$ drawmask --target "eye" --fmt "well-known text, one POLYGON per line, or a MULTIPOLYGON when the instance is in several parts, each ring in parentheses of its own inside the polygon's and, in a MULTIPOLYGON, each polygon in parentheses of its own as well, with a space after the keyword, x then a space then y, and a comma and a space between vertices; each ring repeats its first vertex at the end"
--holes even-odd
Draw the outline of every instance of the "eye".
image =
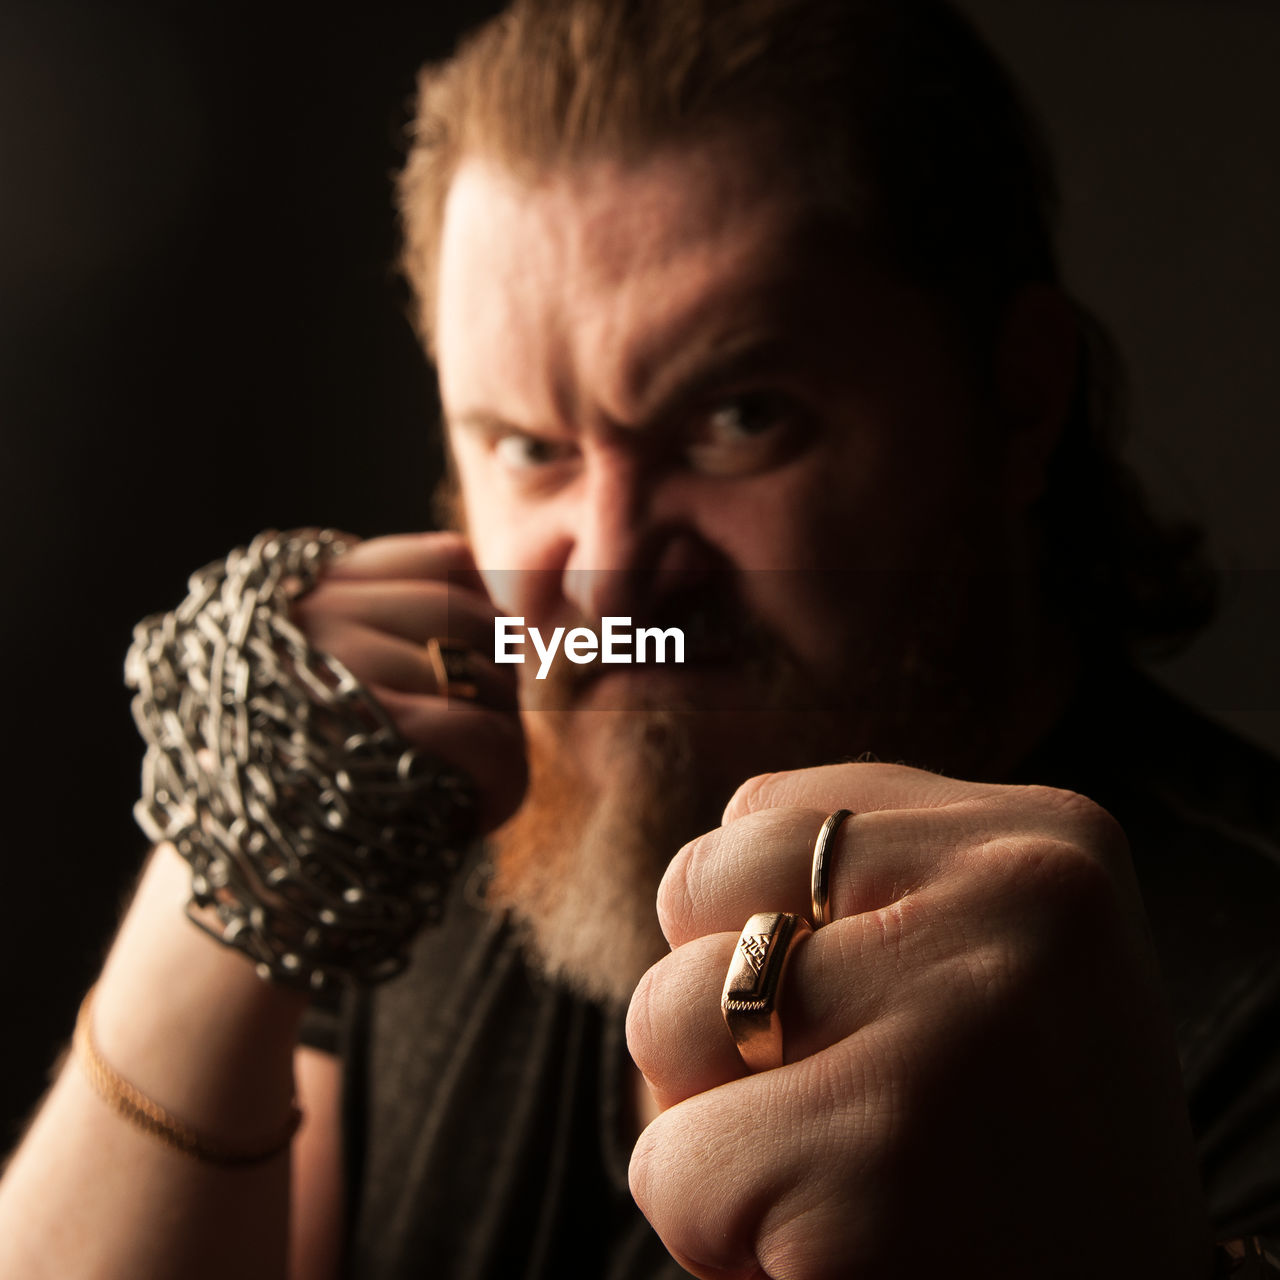
POLYGON ((494 455, 501 466, 511 472, 528 472, 544 468, 565 459, 569 454, 570 446, 565 443, 517 432, 513 432, 500 436, 493 444, 494 455))
POLYGON ((770 430, 778 424, 781 408, 776 397, 758 393, 738 397, 715 408, 708 416, 708 424, 712 432, 729 441, 757 437, 770 430))
POLYGON ((766 469, 784 460, 803 437, 804 416, 799 407, 787 396, 772 391, 759 391, 736 395, 711 403, 696 417, 687 450, 690 463, 698 470, 715 475, 738 475, 766 469))

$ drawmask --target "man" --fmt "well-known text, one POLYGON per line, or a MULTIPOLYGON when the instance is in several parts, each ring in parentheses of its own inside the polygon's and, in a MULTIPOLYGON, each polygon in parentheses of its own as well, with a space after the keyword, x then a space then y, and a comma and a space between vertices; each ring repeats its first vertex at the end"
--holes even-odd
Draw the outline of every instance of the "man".
POLYGON ((1124 664, 1127 643, 1176 631, 1194 610, 1180 546, 1149 524, 1098 437, 1096 347, 1057 284, 1047 229, 1049 184, 1031 134, 999 70, 950 10, 922 1, 687 3, 524 0, 427 78, 401 193, 421 330, 439 370, 459 532, 369 541, 335 558, 292 611, 313 645, 340 658, 411 741, 471 782, 490 843, 457 877, 442 921, 421 935, 408 973, 346 1003, 330 1048, 294 1051, 306 1003, 179 919, 192 876, 171 848, 158 849, 83 1018, 77 1067, 64 1070, 5 1179, 0 1257, 21 1275, 282 1275, 311 1276, 510 1275, 736 1275, 1211 1276, 1212 1243, 1280 1227, 1277 844, 1263 804, 1274 768, 1138 681, 1124 664), (520 668, 520 683, 488 657, 498 617, 551 632, 621 618, 687 635, 684 666, 520 668), (761 1047, 720 993, 757 911, 817 918, 790 958, 761 1047), (294 1081, 306 1119, 293 1145, 292 1214, 284 1150, 294 1081), (466 690, 440 660, 442 637, 467 645, 466 690), (817 852, 829 860, 827 912, 809 901, 817 852))

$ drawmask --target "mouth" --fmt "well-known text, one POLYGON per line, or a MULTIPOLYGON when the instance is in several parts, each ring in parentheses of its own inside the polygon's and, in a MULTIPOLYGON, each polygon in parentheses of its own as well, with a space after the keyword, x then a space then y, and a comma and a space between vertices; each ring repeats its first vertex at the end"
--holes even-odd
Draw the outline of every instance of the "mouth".
POLYGON ((757 704, 750 696, 751 676, 740 662, 702 655, 679 664, 607 665, 597 663, 574 672, 572 679, 541 690, 526 683, 524 705, 541 710, 675 711, 687 712, 736 710, 757 704))
POLYGON ((787 664, 782 645, 736 598, 714 584, 700 595, 690 591, 664 601, 664 607, 623 619, 604 620, 595 628, 585 619, 580 625, 598 639, 598 645, 580 663, 565 644, 541 678, 535 678, 528 665, 523 669, 521 703, 530 710, 568 711, 594 709, 649 711, 736 711, 757 709, 787 664), (605 640, 607 622, 624 623, 621 648, 605 640))

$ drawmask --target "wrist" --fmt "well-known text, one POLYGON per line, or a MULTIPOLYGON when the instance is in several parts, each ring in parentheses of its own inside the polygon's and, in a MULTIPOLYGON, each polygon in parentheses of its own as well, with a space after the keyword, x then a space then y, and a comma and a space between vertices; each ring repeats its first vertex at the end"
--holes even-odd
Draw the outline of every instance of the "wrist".
POLYGON ((104 1060, 132 1084, 193 1127, 235 1145, 253 1146, 261 1137, 278 1132, 293 1103, 292 1057, 307 1000, 304 994, 263 982, 243 955, 217 944, 187 919, 184 911, 190 894, 190 870, 171 847, 160 846, 152 856, 97 986, 92 1012, 93 1038, 104 1060))

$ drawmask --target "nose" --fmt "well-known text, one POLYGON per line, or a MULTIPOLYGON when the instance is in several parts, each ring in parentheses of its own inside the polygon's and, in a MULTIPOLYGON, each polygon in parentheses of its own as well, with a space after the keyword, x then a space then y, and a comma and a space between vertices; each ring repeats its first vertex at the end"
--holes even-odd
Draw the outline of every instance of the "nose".
POLYGON ((575 507, 569 549, 564 563, 562 590, 566 600, 587 618, 610 616, 645 616, 665 594, 695 585, 697 577, 710 571, 715 556, 698 534, 692 513, 681 510, 661 473, 646 468, 642 459, 619 452, 596 459, 585 469, 579 503, 575 507))

